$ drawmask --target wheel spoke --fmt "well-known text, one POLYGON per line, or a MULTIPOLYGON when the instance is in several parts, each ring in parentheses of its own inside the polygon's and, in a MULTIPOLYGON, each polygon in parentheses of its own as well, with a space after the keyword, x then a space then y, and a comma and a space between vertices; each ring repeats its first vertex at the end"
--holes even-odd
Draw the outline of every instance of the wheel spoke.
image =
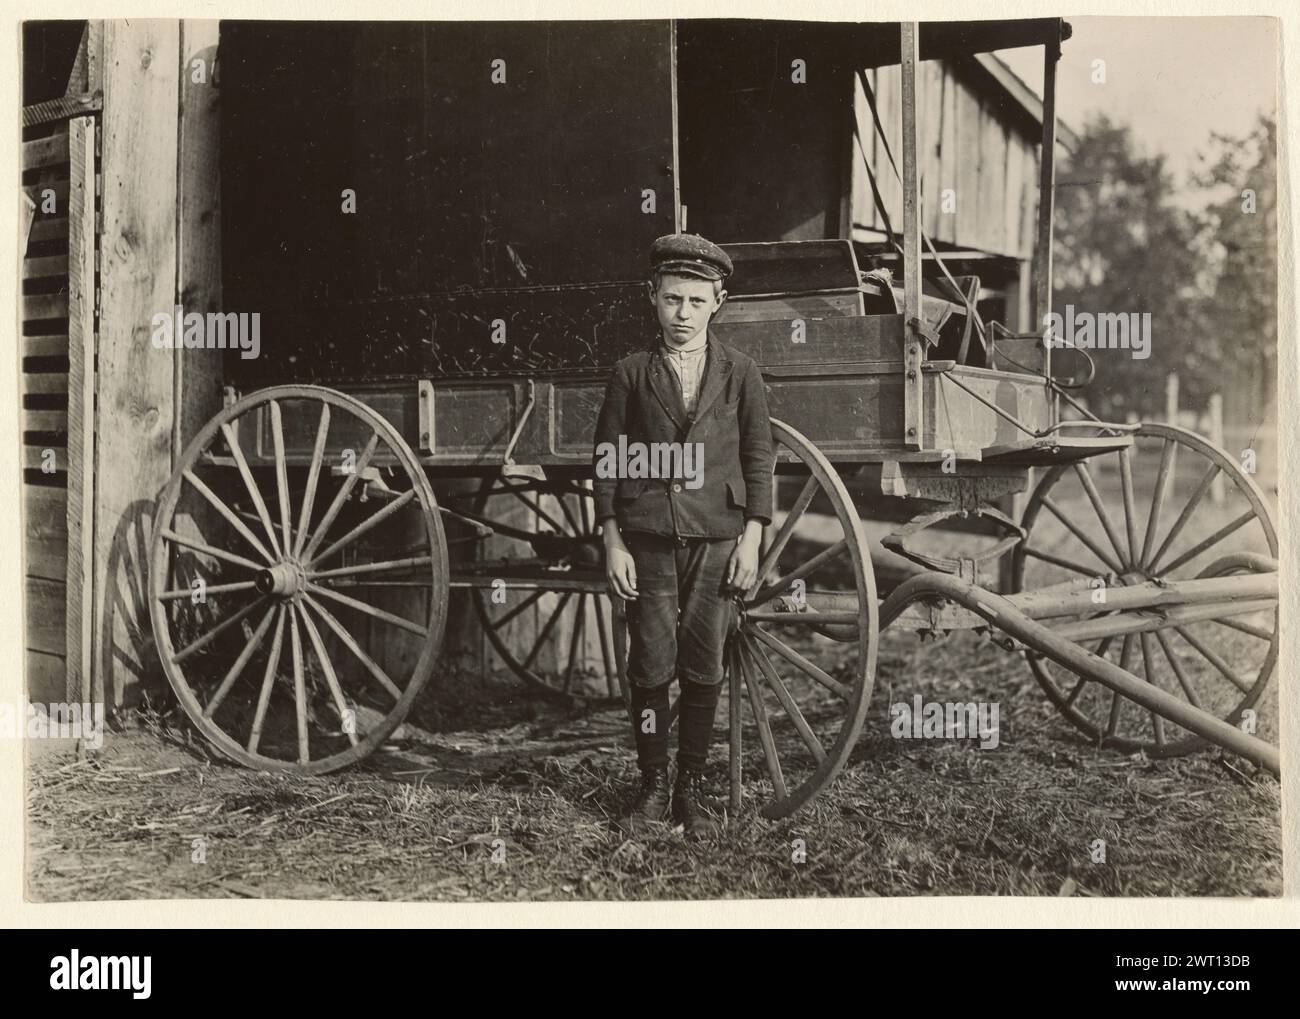
POLYGON ((764 554, 757 570, 754 588, 757 589, 775 566, 793 534, 798 521, 811 503, 817 492, 820 484, 815 476, 810 475, 781 525, 770 546, 764 554))
POLYGON ((423 638, 428 635, 427 629, 422 625, 395 615, 330 589, 308 582, 307 587, 311 592, 331 599, 362 613, 413 633, 423 638))
POLYGON ((356 539, 402 509, 417 495, 412 488, 357 525, 323 551, 315 554, 308 562, 308 566, 326 560, 356 539))
POLYGON ((1085 463, 1081 462, 1076 462, 1073 467, 1099 519, 1116 554, 1122 563, 1125 559, 1121 541, 1108 512, 1085 463))
POLYGON ((209 644, 222 634, 234 627, 263 603, 266 599, 259 597, 178 652, 172 655, 171 660, 174 664, 178 664, 196 652, 209 644))
POLYGON ((316 580, 355 575, 367 573, 382 572, 429 565, 433 562, 431 556, 418 556, 401 559, 359 564, 322 571, 312 571, 307 574, 309 579, 316 580))
POLYGON ((1096 571, 1082 568, 1076 564, 1061 558, 1028 546, 1023 546, 1024 554, 1075 573, 1090 577, 1096 577, 1096 571))
MULTIPOLYGON (((1151 563, 1159 562, 1181 532, 1220 471, 1218 464, 1211 463, 1162 544, 1152 558, 1151 563)), ((1142 566, 1149 572, 1153 572, 1149 563, 1142 566)))
POLYGON ((742 651, 751 658, 778 699, 802 740, 819 766, 825 761, 827 755, 825 750, 810 727, 793 697, 782 681, 765 653, 752 639, 742 635, 740 639, 742 651))
POLYGON ((1122 501, 1124 510, 1126 533, 1129 553, 1125 563, 1136 566, 1138 560, 1139 547, 1137 514, 1135 503, 1131 456, 1131 449, 1125 448, 1119 451, 1122 501))
MULTIPOLYGON (((229 593, 253 589, 256 584, 252 581, 243 581, 207 586, 204 589, 205 594, 209 596, 224 593, 229 593)), ((194 589, 175 589, 162 592, 158 595, 159 600, 166 601, 185 599, 192 597, 194 593, 194 589)))
POLYGON ((314 553, 320 542, 324 539, 337 516, 346 502, 353 488, 369 465, 379 442, 379 433, 373 432, 352 472, 347 475, 321 521, 301 554, 300 558, 310 561, 314 558, 314 553))
POLYGON ((289 501, 287 470, 284 445, 282 416, 279 403, 273 399, 269 404, 276 474, 277 490, 283 539, 282 547, 288 552, 293 546, 292 534, 290 526, 291 509, 289 501))
POLYGON ((569 600, 572 592, 566 592, 560 596, 555 610, 541 631, 527 657, 522 664, 524 671, 529 669, 560 619, 564 608, 569 600))
POLYGON ((330 409, 328 403, 322 403, 321 415, 318 427, 301 510, 298 529, 293 548, 294 558, 300 557, 309 527, 330 423, 330 409))
POLYGON ((298 745, 298 758, 300 765, 310 762, 305 678, 301 639, 298 626, 296 606, 291 603, 288 608, 291 640, 291 656, 294 680, 294 692, 298 745))
POLYGON ((227 672, 203 711, 203 716, 210 719, 218 709, 240 674, 259 646, 277 613, 273 605, 267 612, 240 654, 227 672))
POLYGON ((1157 474, 1150 512, 1148 519, 1140 562, 1144 565, 1150 562, 1150 553, 1156 539, 1173 466, 1176 460, 1177 445, 1167 436, 1164 440, 1160 465, 1157 474))
POLYGON ((605 673, 607 697, 617 697, 616 682, 617 666, 612 657, 612 634, 607 631, 606 616, 603 595, 594 595, 593 600, 595 611, 603 665, 605 673))
POLYGON ((741 649, 738 645, 733 651, 733 660, 739 664, 749 698, 752 712, 759 735, 768 772, 773 784, 775 794, 778 800, 785 799, 788 795, 774 739, 767 716, 759 684, 741 649))
POLYGON ((580 651, 581 641, 585 627, 586 594, 580 594, 578 598, 569 649, 569 655, 563 682, 563 693, 570 693, 573 675, 580 651))
POLYGON ((1212 621, 1229 628, 1243 632, 1263 640, 1270 642, 1275 638, 1276 633, 1240 620, 1225 618, 1217 618, 1212 621))
MULTIPOLYGON (((1144 667, 1145 678, 1150 685, 1156 686, 1154 664, 1154 654, 1152 648, 1151 634, 1144 632, 1139 635, 1144 667)), ((1165 746, 1167 742, 1163 726, 1163 718, 1154 711, 1150 711, 1153 731, 1157 745, 1165 746)))
POLYGON ((729 741, 728 756, 729 786, 729 807, 733 815, 738 813, 742 804, 742 769, 743 735, 741 704, 741 687, 742 679, 738 666, 733 657, 732 666, 727 672, 728 688, 729 741))
POLYGON ((224 422, 220 427, 235 460, 239 472, 265 530, 271 542, 271 546, 277 557, 280 555, 280 549, 268 510, 239 443, 237 435, 229 422, 224 422))
MULTIPOLYGON (((1121 697, 1117 690, 1113 690, 1111 700, 1108 722, 1105 735, 1109 738, 1115 736, 1119 726, 1122 706, 1127 699, 1121 697)), ((1131 635, 1125 636, 1121 654, 1120 667, 1126 671, 1131 673, 1135 663, 1133 651, 1136 639, 1131 635)))
POLYGON ((523 492, 508 485, 504 489, 530 509, 540 518, 550 525, 555 532, 562 535, 567 533, 564 526, 556 521, 555 518, 542 509, 539 502, 526 496, 523 492))
POLYGON ((1176 655, 1163 631, 1155 631, 1155 637, 1171 667, 1188 701, 1193 706, 1200 709, 1201 705, 1192 685, 1178 660, 1176 655))
POLYGON ((1251 686, 1235 672, 1223 658, 1196 638, 1184 627, 1175 626, 1174 631, 1196 650, 1228 680, 1242 692, 1249 692, 1251 686))
POLYGON ((492 629, 499 630, 513 620, 548 592, 543 588, 539 588, 499 619, 490 622, 492 629))
MULTIPOLYGON (((1050 512, 1113 573, 1119 574, 1124 572, 1122 566, 1076 524, 1067 515, 1050 497, 1044 496, 1041 504, 1050 512)), ((1088 575, 1094 574, 1080 569, 1075 565, 1067 565, 1062 559, 1050 559, 1055 563, 1088 575)))
POLYGON ((348 723, 348 714, 352 714, 355 721, 355 713, 349 709, 333 665, 327 653, 322 639, 305 608, 300 611, 301 621, 324 674, 328 688, 336 706, 344 733, 353 747, 358 744, 358 740, 354 723, 349 730, 348 723))
POLYGON ((403 695, 401 690, 384 671, 360 646, 348 630, 320 603, 308 596, 304 599, 304 603, 314 610, 345 646, 392 697, 394 701, 399 701, 403 695))
POLYGON ((181 474, 190 484, 268 563, 274 562, 275 558, 227 504, 222 500, 190 469, 186 469, 181 474))
POLYGON ((276 606, 276 630, 264 672, 263 679, 247 745, 247 752, 256 755, 272 689, 282 652, 284 629, 285 610, 283 604, 276 606))
POLYGON ((822 686, 844 698, 849 700, 852 690, 833 678, 798 652, 760 627, 754 625, 749 631, 755 637, 822 686))
POLYGON ((226 551, 209 546, 196 540, 185 538, 169 529, 162 532, 163 538, 173 543, 178 544, 204 555, 221 560, 255 571, 261 571, 264 567, 248 559, 226 551))
POLYGON ((848 540, 845 538, 827 547, 797 568, 782 576, 759 591, 755 598, 756 603, 764 602, 777 593, 785 590, 797 581, 804 579, 815 572, 823 566, 848 552, 848 540))
POLYGON ((1156 563, 1151 566, 1151 572, 1168 574, 1201 555, 1210 548, 1217 544, 1252 520, 1257 519, 1252 508, 1217 531, 1180 556, 1171 563, 1163 567, 1156 563))

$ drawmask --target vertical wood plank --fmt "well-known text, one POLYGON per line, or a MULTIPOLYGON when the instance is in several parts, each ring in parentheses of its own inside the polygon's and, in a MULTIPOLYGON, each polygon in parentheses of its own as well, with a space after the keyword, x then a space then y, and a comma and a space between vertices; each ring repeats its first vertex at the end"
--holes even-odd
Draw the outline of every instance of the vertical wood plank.
MULTIPOLYGON (((178 290, 184 311, 213 312, 222 311, 221 215, 220 200, 220 119, 219 94, 211 76, 217 53, 219 22, 212 20, 187 20, 180 23, 180 86, 178 210, 178 290), (194 64, 201 61, 202 82, 194 79, 200 76, 194 64)), ((221 409, 222 350, 179 349, 175 350, 173 446, 178 455, 204 424, 221 409)))
POLYGON ((1037 239, 1034 253, 1035 279, 1034 322, 1040 325, 1051 310, 1052 271, 1052 216, 1054 205, 1054 178, 1056 133, 1055 90, 1056 67, 1059 56, 1059 45, 1046 45, 1044 51, 1043 127, 1040 153, 1037 239))
MULTIPOLYGON (((959 189, 958 168, 960 160, 957 123, 958 115, 957 97, 960 87, 949 66, 945 65, 943 79, 941 153, 941 185, 943 189, 959 189)), ((956 242, 958 237, 958 218, 956 214, 945 214, 940 217, 937 238, 950 243, 956 242)), ((961 206, 961 196, 957 194, 958 210, 961 206)))
POLYGON ((94 312, 95 290, 95 119, 87 117, 69 121, 70 165, 68 271, 68 431, 66 607, 67 700, 89 703, 94 610, 93 550, 94 546, 95 412, 96 389, 94 312))
POLYGON ((174 361, 171 351, 151 346, 151 316, 172 309, 176 295, 177 110, 178 106, 179 27, 176 21, 116 20, 105 23, 104 99, 102 156, 103 232, 101 242, 101 307, 99 344, 98 463, 95 491, 95 700, 122 704, 126 689, 139 682, 153 661, 147 600, 147 556, 153 501, 171 471, 174 361))
POLYGON ((919 25, 904 21, 900 26, 902 55, 901 78, 901 150, 903 185, 904 309, 906 332, 904 351, 904 368, 905 374, 904 443, 910 448, 920 448, 922 439, 923 405, 923 383, 921 365, 924 358, 921 339, 913 325, 920 319, 921 289, 921 233, 917 163, 916 85, 918 58, 919 25))

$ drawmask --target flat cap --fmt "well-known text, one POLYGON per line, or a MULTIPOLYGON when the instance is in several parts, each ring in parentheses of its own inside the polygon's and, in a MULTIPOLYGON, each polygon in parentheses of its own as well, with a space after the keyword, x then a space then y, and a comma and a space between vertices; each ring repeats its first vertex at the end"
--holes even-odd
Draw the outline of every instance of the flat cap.
POLYGON ((733 273, 733 261, 721 248, 699 235, 682 233, 661 236, 652 243, 650 250, 651 270, 695 277, 711 281, 724 280, 733 273))

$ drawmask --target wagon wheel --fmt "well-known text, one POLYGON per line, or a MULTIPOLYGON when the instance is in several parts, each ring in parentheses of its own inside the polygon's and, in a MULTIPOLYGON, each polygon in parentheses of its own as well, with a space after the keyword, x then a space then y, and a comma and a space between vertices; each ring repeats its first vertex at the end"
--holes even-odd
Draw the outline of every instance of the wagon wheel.
POLYGON ((793 460, 800 489, 789 511, 771 530, 760 560, 758 584, 739 601, 735 628, 726 650, 732 809, 738 809, 743 764, 742 717, 746 705, 761 749, 766 778, 754 787, 765 800, 761 813, 770 819, 788 816, 806 804, 839 773, 857 741, 868 707, 873 683, 878 640, 877 596, 866 536, 848 492, 832 466, 809 440, 783 422, 772 420, 772 434, 782 475, 793 460))
MULTIPOLYGON (((1028 536, 1013 556, 1012 585, 1017 593, 1084 577, 1093 587, 1139 584, 1153 579, 1180 580, 1206 576, 1214 561, 1233 551, 1259 552, 1277 558, 1278 544, 1269 509, 1260 491, 1232 457, 1194 433, 1174 426, 1153 423, 1140 426, 1132 448, 1049 470, 1035 489, 1022 520, 1028 536), (1106 490, 1119 502, 1107 508, 1106 490)), ((1235 725, 1260 700, 1272 673, 1278 653, 1277 610, 1276 603, 1241 603, 1206 620, 1171 622, 1153 631, 1101 638, 1086 649, 1235 725)), ((1072 723, 1100 745, 1162 757, 1177 756, 1208 745, 1206 741, 1095 682, 1077 676, 1039 656, 1030 653, 1029 667, 1050 699, 1072 723)), ((1094 613, 1077 619, 1106 615, 1103 604, 1094 613)))
POLYGON ((364 758, 394 732, 428 679, 443 637, 448 593, 447 553, 439 512, 426 475, 397 430, 362 402, 323 387, 286 385, 256 392, 225 408, 190 442, 159 502, 150 558, 151 611, 155 640, 167 677, 192 723, 225 755, 250 767, 316 775, 364 758), (399 557, 375 549, 372 541, 404 520, 418 529, 416 547, 399 557), (422 607, 380 607, 398 584, 419 592, 422 607))
POLYGON ((603 709, 625 702, 625 622, 607 591, 603 563, 603 548, 595 520, 594 501, 587 482, 576 479, 547 479, 512 476, 487 479, 474 497, 472 516, 511 540, 510 554, 475 564, 474 605, 486 637, 506 666, 533 690, 549 698, 569 705, 603 709))

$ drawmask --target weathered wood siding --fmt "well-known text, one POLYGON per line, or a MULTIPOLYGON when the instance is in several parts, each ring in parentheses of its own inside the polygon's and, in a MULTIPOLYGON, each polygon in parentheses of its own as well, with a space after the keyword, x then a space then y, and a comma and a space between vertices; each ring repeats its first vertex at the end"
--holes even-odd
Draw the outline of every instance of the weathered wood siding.
MULTIPOLYGON (((1023 132, 1023 114, 1014 117, 1006 97, 977 86, 949 61, 923 61, 918 68, 919 169, 922 183, 922 228, 932 239, 1022 259, 1032 257, 1037 206, 1037 138, 1023 132), (943 212, 941 197, 946 188, 952 190, 956 210, 943 212)), ((859 136, 895 231, 902 228, 902 190, 876 129, 860 82, 854 80, 855 110, 859 136)), ((867 71, 890 150, 901 171, 901 84, 899 67, 884 67, 867 71)), ((852 190, 852 215, 855 238, 866 239, 885 227, 874 202, 862 159, 855 149, 852 190)))

